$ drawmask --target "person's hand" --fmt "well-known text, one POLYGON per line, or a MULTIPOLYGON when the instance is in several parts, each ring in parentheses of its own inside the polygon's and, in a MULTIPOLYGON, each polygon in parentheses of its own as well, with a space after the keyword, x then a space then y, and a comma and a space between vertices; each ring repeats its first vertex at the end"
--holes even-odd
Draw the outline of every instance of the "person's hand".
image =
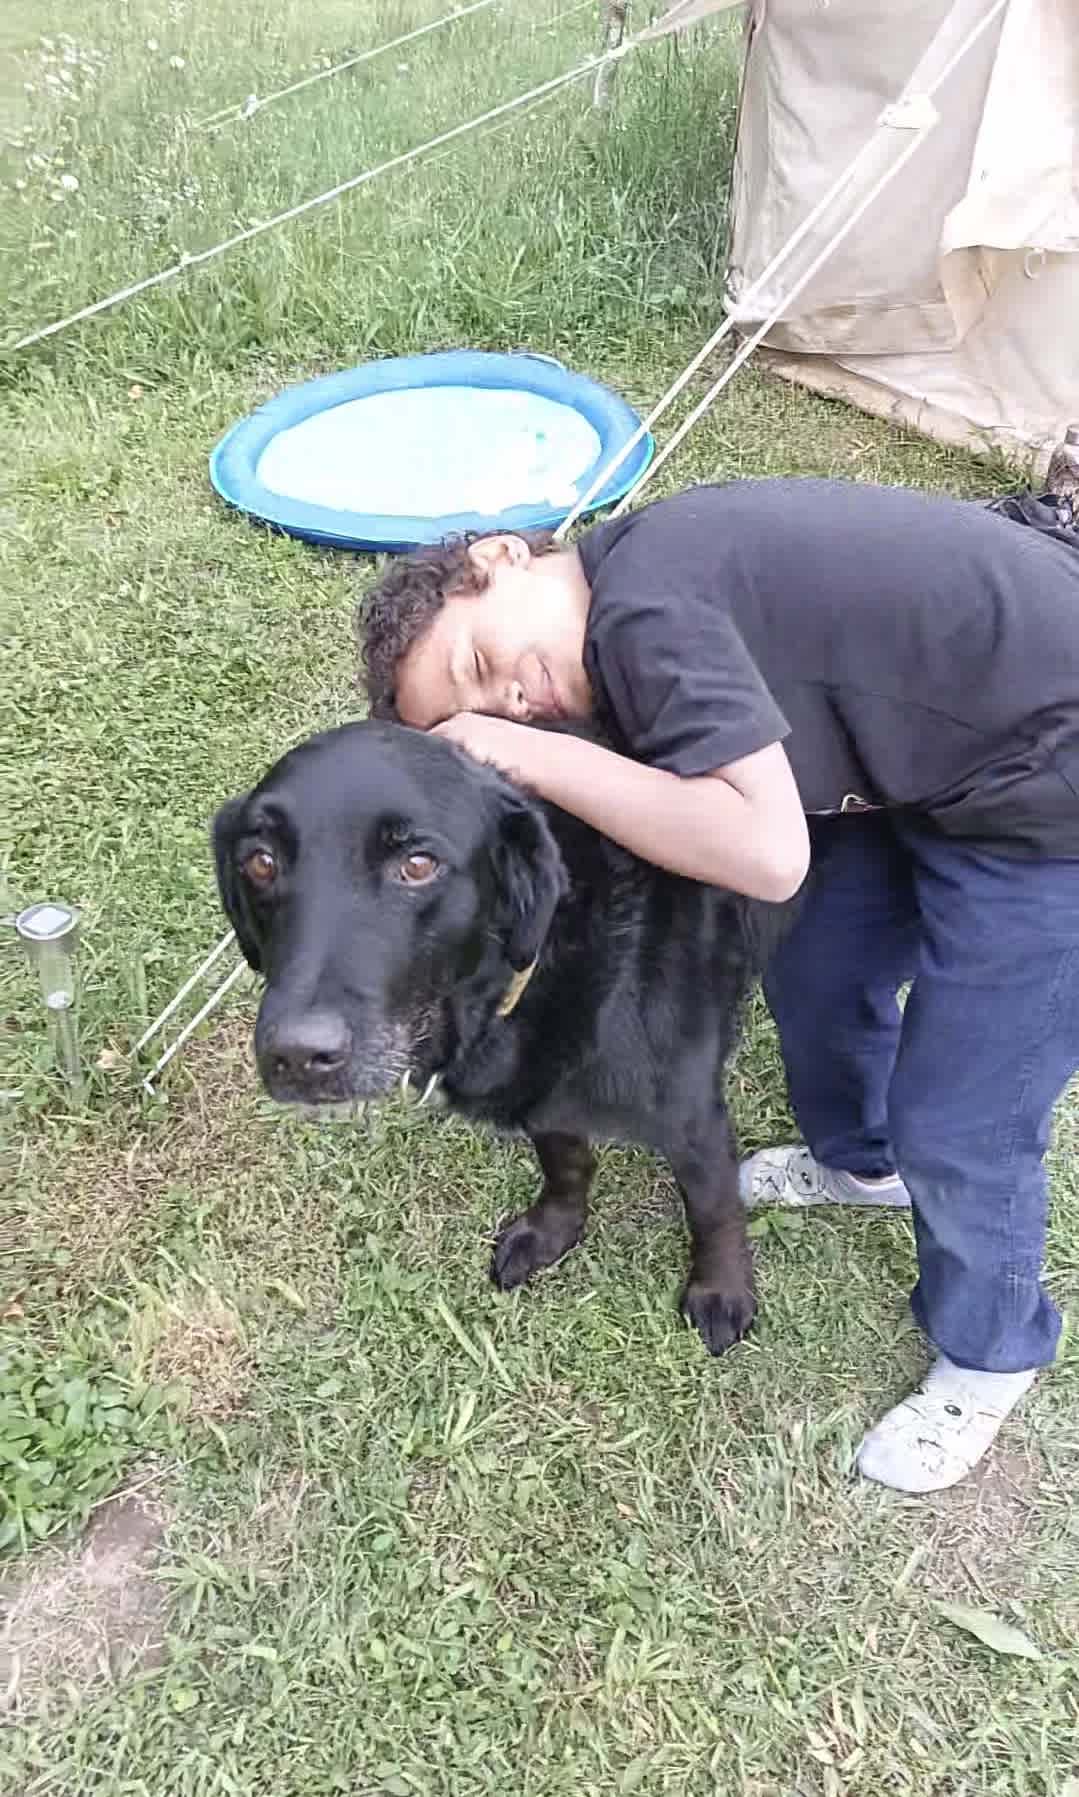
POLYGON ((496 716, 462 711, 434 727, 432 733, 442 736, 464 750, 475 760, 492 765, 511 778, 521 781, 527 781, 528 751, 535 733, 527 726, 496 716))

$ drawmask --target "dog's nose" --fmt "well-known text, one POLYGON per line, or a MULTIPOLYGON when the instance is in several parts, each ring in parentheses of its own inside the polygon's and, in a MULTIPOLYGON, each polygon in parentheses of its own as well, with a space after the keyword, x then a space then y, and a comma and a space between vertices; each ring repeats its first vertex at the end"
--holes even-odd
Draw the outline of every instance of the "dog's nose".
POLYGON ((313 1087, 327 1080, 344 1066, 352 1046, 350 1032, 344 1018, 332 1011, 312 1011, 280 1024, 274 1034, 271 1058, 272 1074, 313 1087))

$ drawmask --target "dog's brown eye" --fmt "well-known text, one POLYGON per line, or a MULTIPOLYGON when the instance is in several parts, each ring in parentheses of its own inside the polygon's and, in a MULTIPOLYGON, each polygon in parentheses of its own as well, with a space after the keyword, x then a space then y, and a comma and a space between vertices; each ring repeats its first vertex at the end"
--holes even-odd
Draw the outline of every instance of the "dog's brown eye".
POLYGON ((436 877, 441 865, 434 856, 426 853, 419 852, 408 855, 399 866, 399 877, 404 884, 419 885, 428 883, 436 877))
POLYGON ((266 889, 276 877, 277 867, 275 857, 266 849, 259 849, 251 853, 242 864, 242 873, 256 887, 266 889))

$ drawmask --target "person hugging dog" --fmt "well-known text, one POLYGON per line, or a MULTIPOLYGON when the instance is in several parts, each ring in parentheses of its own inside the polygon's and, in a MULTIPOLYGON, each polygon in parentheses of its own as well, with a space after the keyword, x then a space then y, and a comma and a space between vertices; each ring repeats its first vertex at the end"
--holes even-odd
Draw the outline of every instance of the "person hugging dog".
POLYGON ((889 487, 813 480, 748 480, 695 488, 587 530, 573 547, 506 532, 450 543, 393 560, 368 596, 361 618, 365 678, 372 710, 446 737, 646 860, 684 876, 772 902, 791 898, 814 869, 794 925, 771 961, 765 982, 803 1143, 762 1150, 741 1164, 745 1204, 911 1207, 919 1262, 911 1309, 933 1352, 924 1382, 867 1432, 856 1457, 863 1476, 907 1493, 939 1491, 969 1474, 1057 1347, 1062 1321, 1042 1279, 1048 1200, 1044 1161, 1055 1103, 1079 1064, 1079 558, 1072 544, 976 505, 889 487), (598 715, 613 746, 533 726, 598 715))

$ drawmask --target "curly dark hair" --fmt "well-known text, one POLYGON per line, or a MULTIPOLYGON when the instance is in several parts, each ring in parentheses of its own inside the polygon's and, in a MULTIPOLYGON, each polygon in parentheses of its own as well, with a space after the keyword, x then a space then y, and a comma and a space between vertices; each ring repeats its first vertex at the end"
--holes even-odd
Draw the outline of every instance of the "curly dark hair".
MULTIPOLYGON (((477 532, 450 538, 437 545, 391 559, 362 600, 355 616, 362 677, 372 718, 395 718, 395 672, 402 658, 420 638, 451 595, 482 592, 488 584, 486 574, 469 556, 470 547, 485 535, 503 534, 477 532)), ((551 532, 520 532, 534 556, 558 547, 551 532)))

